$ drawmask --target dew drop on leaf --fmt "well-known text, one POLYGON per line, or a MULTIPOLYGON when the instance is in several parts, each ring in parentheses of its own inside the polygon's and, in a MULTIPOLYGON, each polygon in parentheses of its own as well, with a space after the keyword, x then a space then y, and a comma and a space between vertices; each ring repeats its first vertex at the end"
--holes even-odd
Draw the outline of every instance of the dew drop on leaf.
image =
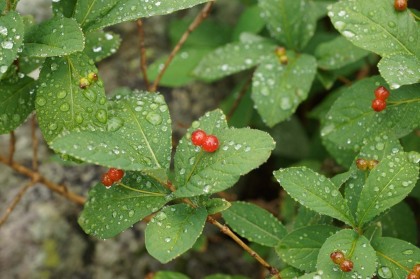
POLYGON ((162 117, 158 114, 153 112, 149 112, 146 117, 146 120, 153 125, 158 125, 162 123, 162 117))

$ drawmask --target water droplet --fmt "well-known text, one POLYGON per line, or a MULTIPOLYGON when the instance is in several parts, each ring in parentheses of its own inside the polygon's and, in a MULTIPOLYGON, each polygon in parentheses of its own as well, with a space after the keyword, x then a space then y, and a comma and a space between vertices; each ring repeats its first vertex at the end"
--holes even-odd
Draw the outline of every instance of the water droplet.
POLYGON ((119 129, 123 126, 124 122, 121 118, 116 117, 112 117, 114 118, 109 119, 107 123, 107 125, 108 131, 109 131, 113 132, 118 130, 119 129))
POLYGON ((56 123, 52 123, 49 125, 49 129, 52 130, 56 130, 57 128, 57 124, 56 123))
POLYGON ((4 65, 0 67, 0 73, 5 73, 7 70, 8 68, 9 67, 4 65))
POLYGON ((68 111, 70 109, 70 105, 68 103, 64 103, 60 106, 60 110, 64 112, 68 111))
POLYGON ((354 37, 355 35, 352 31, 346 30, 345 30, 342 32, 345 37, 350 38, 354 37))
POLYGON ((12 49, 13 47, 13 42, 9 41, 3 41, 1 44, 1 46, 5 49, 12 49))
POLYGON ((404 255, 411 255, 415 252, 413 250, 409 249, 406 250, 402 252, 404 255))
POLYGON ((186 171, 183 167, 179 172, 180 176, 181 175, 185 174, 185 170, 186 171))
POLYGON ((112 217, 116 218, 117 216, 117 212, 115 211, 113 212, 112 213, 112 217))
POLYGON ((66 97, 67 93, 67 92, 63 90, 64 91, 59 91, 57 94, 57 98, 62 99, 66 97))
POLYGON ((77 114, 75 118, 76 122, 79 124, 81 124, 83 121, 83 117, 79 114, 77 114))
POLYGON ((42 97, 38 97, 36 101, 39 106, 44 106, 46 103, 46 99, 42 97))
POLYGON ((162 123, 162 117, 158 114, 153 112, 149 112, 146 117, 146 120, 153 125, 158 125, 162 123))
POLYGON ((166 219, 167 217, 167 215, 163 212, 162 211, 158 213, 155 217, 158 221, 162 221, 166 219))
POLYGON ((378 269, 378 274, 383 278, 388 279, 393 277, 393 276, 392 272, 390 268, 386 266, 383 266, 378 269))
POLYGON ((164 241, 168 243, 172 240, 171 239, 170 237, 167 237, 163 240, 166 240, 164 241))
POLYGON ((96 94, 93 91, 89 90, 83 90, 82 93, 84 96, 85 97, 90 101, 93 102, 95 102, 96 98, 96 94))
POLYGON ((389 27, 394 28, 396 25, 396 23, 392 21, 389 21, 388 24, 389 27))
POLYGON ((7 28, 3 26, 0 26, 0 35, 5 36, 7 36, 8 32, 7 28))
POLYGON ((96 112, 95 116, 98 121, 102 123, 106 123, 107 121, 107 114, 105 110, 100 109, 96 112))
POLYGON ((134 210, 130 210, 128 213, 129 218, 130 217, 133 217, 134 213, 134 210))

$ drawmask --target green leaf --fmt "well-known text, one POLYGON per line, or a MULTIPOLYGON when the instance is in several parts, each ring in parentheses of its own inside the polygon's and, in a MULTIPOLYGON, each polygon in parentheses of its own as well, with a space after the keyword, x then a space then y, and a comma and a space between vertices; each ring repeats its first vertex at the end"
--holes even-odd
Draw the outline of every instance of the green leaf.
POLYGON ((22 44, 24 35, 24 25, 21 16, 17 13, 13 11, 9 11, 6 15, 0 17, 0 79, 6 72, 8 68, 16 58, 19 50, 22 44))
POLYGON ((80 225, 86 233, 104 239, 111 238, 130 227, 137 222, 161 208, 168 200, 165 197, 169 194, 168 190, 158 183, 150 178, 134 172, 127 172, 119 185, 115 184, 108 189, 101 183, 96 184, 89 192, 89 199, 85 204, 81 215, 78 221, 80 225))
MULTIPOLYGON (((178 55, 176 55, 168 67, 160 82, 161 86, 176 87, 185 85, 191 83, 195 79, 192 74, 194 69, 202 58, 211 50, 208 49, 191 48, 187 49, 183 49, 178 55)), ((169 56, 163 56, 155 61, 148 67, 147 72, 148 76, 150 80, 154 81, 157 77, 168 57, 169 56)))
POLYGON ((232 126, 237 128, 248 127, 251 121, 254 114, 253 102, 251 99, 251 91, 249 87, 250 80, 246 81, 237 83, 232 92, 226 96, 226 98, 219 104, 219 108, 223 110, 226 115, 230 114, 228 121, 229 126, 232 126), (237 105, 232 114, 231 111, 236 104, 237 105), (245 92, 242 91, 246 88, 244 87, 248 87, 245 92), (239 103, 236 101, 240 99, 239 103))
POLYGON ((246 128, 236 129, 232 128, 228 129, 224 115, 219 109, 210 113, 207 113, 196 122, 192 126, 180 142, 175 155, 175 164, 176 184, 177 190, 174 194, 178 197, 189 197, 210 194, 225 190, 230 187, 243 175, 256 168, 267 160, 274 147, 274 141, 267 133, 257 130, 246 128), (216 152, 212 153, 205 152, 199 147, 192 144, 190 138, 192 132, 198 128, 203 130, 208 134, 213 134, 218 138, 220 146, 216 152))
POLYGON ((219 274, 216 274, 212 275, 204 277, 204 279, 246 279, 249 278, 241 275, 229 275, 219 274))
POLYGON ((59 15, 61 14, 68 18, 72 17, 73 16, 75 7, 78 0, 67 0, 63 1, 59 0, 60 1, 52 1, 52 7, 54 15, 59 15))
POLYGON ((234 40, 239 40, 241 33, 251 33, 258 34, 263 28, 265 24, 264 20, 260 17, 261 10, 258 5, 253 5, 244 9, 234 27, 233 34, 232 36, 234 40))
POLYGON ((318 65, 321 69, 326 70, 333 70, 341 68, 358 60, 369 54, 369 52, 365 50, 359 48, 347 40, 343 37, 340 36, 332 40, 321 44, 320 44, 315 51, 315 55, 317 59, 318 65))
POLYGON ((6 134, 15 129, 26 120, 29 114, 33 111, 35 106, 34 103, 35 98, 34 94, 35 86, 35 80, 24 75, 22 78, 16 77, 9 79, 0 81, 0 134, 6 134))
POLYGON ((106 1, 106 4, 93 0, 89 0, 87 1, 78 1, 75 12, 75 16, 79 23, 82 25, 84 30, 94 30, 119 23, 139 19, 137 18, 148 17, 172 13, 175 11, 189 8, 202 3, 207 2, 207 0, 192 0, 172 1, 150 0, 112 0, 106 1))
POLYGON ((282 225, 280 221, 267 211, 253 204, 244 202, 232 202, 232 206, 221 214, 229 226, 236 232, 243 237, 249 240, 249 241, 257 243, 261 245, 272 247, 276 246, 281 239, 287 234, 286 228, 282 225))
POLYGON ((78 23, 73 19, 61 17, 56 17, 43 22, 38 25, 35 25, 25 32, 24 47, 22 52, 22 56, 46 57, 67 55, 84 50, 84 35, 78 23))
POLYGON ((296 215, 293 228, 296 229, 303 227, 314 225, 327 225, 332 223, 332 218, 328 216, 322 215, 318 213, 303 206, 300 206, 297 214, 296 215))
POLYGON ((374 250, 370 244, 369 240, 364 236, 359 234, 353 230, 347 229, 343 229, 327 239, 321 248, 319 252, 317 263, 317 269, 323 271, 322 278, 329 278, 333 279, 338 278, 344 279, 361 278, 371 278, 376 270, 377 258, 374 250), (349 272, 342 272, 331 259, 330 256, 331 252, 339 250, 343 252, 346 258, 352 261, 354 265, 353 270, 349 272))
POLYGON ((275 49, 275 45, 271 41, 265 40, 258 40, 260 41, 230 43, 211 52, 205 56, 194 70, 194 74, 198 77, 205 80, 215 80, 239 72, 249 69, 257 65, 269 54, 274 53, 275 49))
POLYGON ((292 1, 284 0, 260 0, 259 5, 262 11, 261 17, 266 21, 267 27, 273 37, 288 48, 295 50, 302 50, 311 38, 313 36, 316 26, 316 17, 310 10, 311 6, 307 0, 296 0, 292 1))
MULTIPOLYGON (((287 267, 282 269, 280 273, 281 278, 284 279, 291 279, 302 278, 298 276, 300 276, 304 273, 303 272, 299 270, 289 266, 287 267)), ((276 279, 274 276, 270 278, 272 279, 276 279)), ((313 277, 310 278, 313 279, 313 277)))
POLYGON ((310 209, 337 219, 342 221, 350 225, 354 225, 354 220, 352 215, 346 202, 336 186, 327 178, 305 167, 290 167, 292 168, 281 169, 274 172, 274 175, 280 184, 293 198, 306 207, 310 209))
POLYGON ((153 279, 189 279, 189 277, 181 273, 170 271, 159 271, 153 275, 153 279))
POLYGON ((405 203, 401 202, 390 209, 385 215, 381 217, 380 221, 382 226, 383 235, 398 238, 407 241, 411 243, 416 243, 418 234, 416 222, 416 217, 410 207, 405 203))
POLYGON ((403 200, 411 191, 415 185, 419 175, 419 169, 418 165, 409 161, 406 153, 401 152, 399 153, 389 155, 380 162, 371 172, 362 190, 360 197, 356 214, 359 226, 359 227, 371 220, 375 216, 403 200))
POLYGON ((215 214, 228 209, 231 205, 232 204, 228 201, 224 199, 218 198, 213 198, 209 200, 204 204, 209 215, 215 214))
POLYGON ((163 96, 156 93, 138 92, 125 96, 117 95, 114 100, 110 105, 108 125, 108 131, 103 132, 99 131, 87 132, 71 133, 56 139, 51 145, 53 149, 72 156, 83 161, 110 167, 112 166, 128 170, 136 170, 140 171, 153 170, 161 170, 166 171, 169 167, 171 156, 171 132, 169 112, 163 96))
POLYGON ((415 83, 420 80, 420 49, 418 46, 420 35, 420 30, 419 25, 408 9, 403 12, 394 11, 393 0, 374 0, 370 1, 358 0, 352 0, 350 1, 341 1, 331 6, 328 14, 336 29, 348 39, 357 46, 375 52, 384 58, 379 65, 380 71, 392 88, 397 88, 402 85, 415 83), (403 69, 403 73, 398 73, 399 69, 403 69))
POLYGON ((86 34, 86 46, 83 52, 88 55, 90 58, 96 62, 98 62, 110 56, 118 50, 121 40, 120 36, 112 32, 94 31, 86 34))
MULTIPOLYGON (((231 29, 225 24, 221 24, 210 18, 208 18, 200 24, 188 37, 188 40, 184 43, 183 48, 190 49, 212 49, 224 44, 228 43, 230 41, 231 29)), ((169 35, 172 45, 175 46, 178 42, 191 23, 195 19, 191 17, 186 17, 188 18, 184 18, 173 20, 169 25, 169 35)))
POLYGON ((385 81, 381 78, 377 76, 359 81, 344 91, 332 106, 325 118, 321 132, 323 139, 334 143, 340 150, 349 149, 356 152, 362 145, 364 140, 382 134, 387 134, 399 138, 408 134, 415 128, 419 126, 420 120, 420 114, 416 113, 420 110, 420 101, 418 94, 420 88, 420 84, 405 86, 397 90, 392 90, 385 110, 378 113, 371 108, 371 103, 374 98, 374 90, 380 85, 385 85, 385 81))
POLYGON ((304 54, 297 56, 291 51, 287 53, 289 61, 287 65, 281 65, 273 52, 267 58, 257 69, 254 74, 252 84, 252 97, 257 109, 263 120, 268 126, 272 127, 276 124, 286 119, 292 115, 300 103, 306 99, 316 73, 316 61, 314 57, 304 54))
POLYGON ((420 249, 414 245, 399 239, 392 238, 388 237, 382 237, 375 240, 372 245, 376 251, 379 263, 378 271, 378 275, 383 278, 388 278, 403 279, 407 278, 408 273, 419 260, 420 258, 420 249))
POLYGON ((340 228, 324 225, 315 225, 313 226, 307 226, 293 231, 284 237, 276 247, 276 252, 283 261, 292 266, 298 269, 303 270, 306 272, 311 272, 316 270, 316 264, 319 251, 326 239, 338 231, 340 228))
POLYGON ((166 263, 190 249, 201 234, 207 217, 207 213, 204 207, 193 208, 185 204, 177 204, 163 209, 155 215, 151 222, 148 223, 145 233, 146 244, 146 248, 150 255, 151 255, 161 262, 166 263))
POLYGON ((103 85, 101 80, 94 82, 84 90, 79 87, 80 78, 86 77, 90 72, 97 73, 97 69, 92 65, 90 59, 82 53, 72 55, 59 58, 48 58, 43 65, 38 82, 39 86, 36 92, 36 104, 37 118, 46 142, 50 142, 60 134, 65 131, 92 130, 102 130, 107 121, 106 100, 103 85))

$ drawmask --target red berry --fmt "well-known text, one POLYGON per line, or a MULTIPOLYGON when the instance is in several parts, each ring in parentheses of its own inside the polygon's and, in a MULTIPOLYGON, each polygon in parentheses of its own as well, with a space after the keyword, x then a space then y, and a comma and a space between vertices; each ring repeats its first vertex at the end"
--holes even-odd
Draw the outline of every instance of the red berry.
POLYGON ((413 272, 412 272, 407 275, 407 279, 420 279, 420 276, 417 274, 413 272))
POLYGON ((356 165, 359 170, 367 170, 368 166, 368 161, 362 158, 360 158, 356 160, 356 165))
POLYGON ((108 174, 103 174, 101 178, 101 181, 104 186, 109 187, 113 184, 114 181, 110 178, 108 174))
POLYGON ((389 97, 390 93, 384 86, 380 86, 375 89, 374 93, 376 97, 376 99, 382 100, 384 101, 389 97))
POLYGON ((413 272, 420 276, 420 264, 416 264, 415 266, 414 264, 413 271, 413 272))
POLYGON ((396 11, 403 11, 407 9, 407 0, 395 0, 394 3, 394 7, 396 11))
POLYGON ((219 145, 219 142, 216 136, 212 135, 208 135, 205 139, 202 145, 202 148, 207 152, 214 152, 218 149, 219 145))
POLYGON ((330 254, 330 256, 331 260, 336 264, 341 264, 345 259, 345 258, 344 254, 340 251, 335 251, 330 254))
POLYGON ((114 181, 119 181, 124 175, 124 171, 120 169, 112 168, 110 168, 107 173, 110 179, 112 179, 114 181))
POLYGON ((199 130, 194 131, 191 135, 191 140, 193 144, 197 146, 201 146, 204 142, 204 141, 207 136, 207 134, 203 131, 199 129, 199 130))
POLYGON ((386 102, 384 100, 378 99, 374 99, 371 106, 375 111, 379 112, 385 109, 386 107, 386 102))
POLYGON ((353 262, 350 260, 344 260, 344 261, 340 263, 340 269, 344 272, 350 272, 353 268, 353 262))
POLYGON ((379 163, 379 161, 377 160, 368 160, 367 163, 367 169, 370 170, 371 170, 376 167, 379 163))

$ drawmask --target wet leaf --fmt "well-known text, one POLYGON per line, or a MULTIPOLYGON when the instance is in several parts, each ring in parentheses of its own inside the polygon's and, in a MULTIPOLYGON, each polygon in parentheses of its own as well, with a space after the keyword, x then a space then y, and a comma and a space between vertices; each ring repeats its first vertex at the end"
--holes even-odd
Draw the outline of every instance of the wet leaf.
POLYGON ((227 210, 231 205, 232 204, 228 201, 224 199, 218 198, 213 198, 206 201, 205 206, 207 211, 209 215, 215 214, 219 212, 227 210))
POLYGON ((33 111, 35 106, 34 103, 35 97, 34 93, 35 89, 35 80, 24 75, 22 78, 16 77, 0 81, 0 134, 6 134, 15 129, 25 121, 29 114, 33 111))
POLYGON ((52 7, 54 15, 59 15, 61 14, 69 18, 73 16, 75 7, 78 0, 54 0, 56 1, 52 1, 52 7))
POLYGON ((294 229, 296 229, 312 225, 326 225, 331 224, 333 220, 331 217, 324 215, 319 214, 319 213, 309 209, 303 206, 300 206, 294 220, 294 229))
POLYGON ((292 1, 284 0, 260 0, 259 5, 262 11, 261 16, 266 21, 267 27, 273 37, 288 48, 295 50, 302 50, 311 38, 313 36, 316 26, 316 14, 310 11, 311 6, 307 0, 296 0, 292 1))
POLYGON ((119 23, 137 19, 140 18, 168 14, 178 10, 186 9, 202 3, 207 2, 207 0, 185 0, 173 1, 151 0, 109 0, 105 2, 92 0, 84 1, 79 0, 77 3, 74 16, 82 26, 84 30, 94 30, 119 23))
POLYGON ((257 69, 254 74, 252 84, 252 97, 257 109, 263 120, 268 126, 272 127, 276 124, 290 117, 295 111, 300 103, 306 99, 316 73, 316 61, 314 57, 304 54, 298 56, 290 51, 287 54, 289 61, 287 65, 283 65, 278 62, 278 58, 272 52, 270 55, 257 69))
POLYGON ((407 241, 411 243, 416 243, 418 234, 416 222, 416 217, 410 207, 405 202, 401 202, 391 208, 385 215, 381 217, 380 222, 383 231, 383 235, 398 238, 407 241))
MULTIPOLYGON (((41 129, 45 139, 48 143, 65 131, 95 130, 99 131, 104 130, 107 120, 107 115, 106 100, 103 85, 101 80, 94 82, 84 89, 80 89, 80 79, 86 77, 90 72, 97 73, 97 70, 90 59, 81 53, 59 58, 48 58, 43 65, 38 82, 38 87, 36 93, 36 107, 37 117, 41 129)), ((77 142, 72 142, 71 145, 75 144, 77 142)))
POLYGON ((276 246, 278 243, 287 233, 286 229, 281 222, 270 213, 254 204, 243 202, 232 202, 232 206, 221 214, 226 222, 236 233, 252 242, 262 245, 272 247, 276 246))
POLYGON ((257 34, 264 28, 265 24, 264 20, 260 17, 261 11, 259 5, 252 5, 244 9, 234 27, 232 38, 238 41, 242 32, 251 33, 257 34))
POLYGON ((207 213, 204 207, 193 208, 185 204, 178 204, 164 208, 153 217, 152 221, 148 223, 145 233, 146 244, 146 248, 150 255, 154 257, 162 263, 166 263, 182 254, 191 248, 201 234, 207 217, 207 213))
POLYGON ((321 278, 329 278, 351 279, 356 277, 367 278, 371 278, 376 270, 377 258, 374 250, 371 246, 369 241, 365 236, 357 234, 354 230, 346 229, 345 229, 339 231, 327 239, 319 251, 316 269, 324 271, 321 278), (331 260, 330 255, 333 252, 339 250, 343 252, 346 258, 352 261, 354 265, 353 270, 349 272, 344 272, 331 260))
POLYGON ((96 62, 98 62, 110 56, 116 52, 120 45, 121 39, 119 35, 112 32, 97 31, 93 31, 86 34, 86 46, 83 52, 88 55, 90 58, 96 62))
POLYGON ((324 70, 333 70, 341 68, 354 62, 368 55, 369 52, 356 46, 347 40, 343 37, 340 36, 332 40, 321 44, 320 44, 315 51, 315 55, 317 59, 318 66, 324 70))
POLYGON ((188 279, 191 278, 181 273, 170 271, 158 271, 160 272, 156 272, 153 276, 153 279, 188 279))
POLYGON ((346 202, 336 186, 327 178, 305 167, 291 167, 273 172, 275 177, 283 188, 297 201, 304 206, 319 213, 327 215, 342 221, 350 225, 354 225, 354 220, 352 215, 346 202))
POLYGON ((169 167, 171 156, 171 132, 169 112, 163 96, 157 93, 141 92, 143 93, 136 92, 125 96, 117 95, 110 104, 108 123, 108 131, 102 131, 71 133, 56 139, 51 146, 58 151, 72 156, 83 161, 110 167, 112 166, 128 170, 147 171, 148 174, 157 177, 162 177, 169 167))
POLYGON ((405 86, 397 90, 390 90, 391 94, 387 101, 387 108, 380 112, 375 112, 371 107, 371 103, 374 98, 374 90, 381 85, 386 86, 385 80, 377 76, 358 81, 350 87, 346 88, 335 102, 326 116, 322 126, 321 135, 323 139, 332 142, 338 148, 342 150, 346 149, 354 151, 358 151, 362 145, 364 140, 381 134, 393 136, 399 138, 408 134, 415 128, 419 126, 420 120, 420 114, 416 113, 420 110, 420 100, 417 95, 420 89, 420 84, 405 86))
POLYGON ((262 40, 250 42, 237 42, 228 44, 211 52, 205 56, 194 70, 194 74, 198 77, 205 80, 215 80, 253 67, 257 65, 268 55, 274 53, 275 49, 275 45, 270 41, 263 39, 262 40))
POLYGON ((375 216, 403 200, 411 191, 415 185, 419 175, 419 169, 418 165, 409 161, 406 153, 400 152, 401 153, 392 154, 383 159, 379 163, 371 172, 361 192, 356 214, 359 227, 371 220, 375 216))
POLYGON ((418 46, 420 35, 420 30, 419 25, 409 10, 402 12, 395 11, 392 0, 374 0, 370 1, 358 0, 341 1, 331 6, 328 14, 336 29, 356 46, 372 51, 383 57, 379 65, 380 72, 393 88, 397 88, 402 85, 415 83, 420 80, 420 49, 418 46), (404 73, 397 73, 402 69, 404 73))
POLYGON ((208 112, 196 122, 194 122, 178 145, 175 157, 175 185, 177 188, 175 195, 179 197, 189 197, 202 195, 206 195, 224 190, 230 187, 243 175, 256 168, 267 160, 271 153, 274 147, 274 141, 267 133, 257 130, 246 128, 236 129, 227 127, 225 116, 219 109, 212 112, 208 112), (190 138, 192 132, 197 129, 201 129, 208 134, 213 134, 218 138, 220 146, 214 153, 209 153, 204 151, 199 147, 192 144, 190 138))
POLYGON ((292 266, 300 270, 304 270, 306 272, 311 272, 316 270, 316 264, 319 251, 325 240, 339 230, 337 227, 325 225, 314 225, 312 226, 307 226, 293 231, 282 238, 276 247, 276 252, 283 261, 292 266))
POLYGON ((377 257, 379 262, 378 271, 378 275, 383 278, 388 278, 403 279, 407 278, 408 270, 411 270, 416 262, 418 263, 418 259, 420 259, 420 249, 414 245, 405 241, 399 239, 388 237, 382 237, 376 239, 372 244, 372 245, 376 252, 377 257))
POLYGON ((22 44, 24 35, 24 27, 22 19, 18 13, 11 11, 5 15, 0 17, 0 80, 8 69, 8 68, 16 58, 18 54, 18 51, 22 44))
POLYGON ((22 56, 46 57, 67 55, 84 50, 84 35, 78 23, 73 19, 58 17, 43 22, 38 25, 33 25, 30 29, 25 32, 24 47, 22 52, 22 56))
POLYGON ((96 184, 89 192, 89 198, 85 205, 78 222, 86 233, 104 239, 114 237, 145 217, 160 209, 167 201, 166 197, 170 192, 157 182, 147 177, 135 172, 127 172, 122 180, 120 185, 115 184, 108 189, 101 183, 96 184))

